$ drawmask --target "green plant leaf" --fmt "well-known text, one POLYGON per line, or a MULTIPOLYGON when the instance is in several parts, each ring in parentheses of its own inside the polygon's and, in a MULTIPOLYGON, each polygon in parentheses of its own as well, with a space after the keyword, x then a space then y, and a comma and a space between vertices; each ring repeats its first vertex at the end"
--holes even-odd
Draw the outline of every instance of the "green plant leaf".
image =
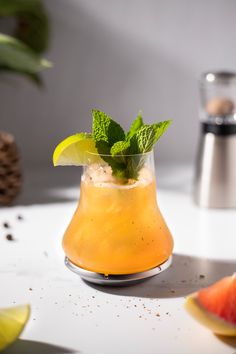
POLYGON ((120 141, 125 139, 125 135, 124 131, 120 125, 114 121, 107 115, 103 112, 98 110, 92 110, 93 121, 92 130, 93 137, 95 141, 95 142, 102 141, 100 140, 107 142, 110 147, 112 147, 113 146, 115 142, 120 141))
POLYGON ((133 154, 138 154, 145 153, 151 151, 154 145, 164 133, 171 123, 171 121, 165 121, 150 125, 144 125, 134 134, 130 140, 130 152, 133 154))
POLYGON ((126 139, 129 140, 130 140, 137 131, 144 125, 142 117, 142 114, 140 110, 137 117, 131 125, 129 132, 126 135, 126 139))
POLYGON ((155 144, 163 134, 165 132, 172 122, 173 121, 169 120, 167 121, 163 121, 152 125, 153 129, 154 127, 155 133, 155 144))
POLYGON ((119 178, 124 177, 124 171, 126 167, 122 159, 117 160, 111 156, 111 149, 113 145, 117 142, 125 139, 125 135, 124 131, 120 125, 114 121, 107 115, 103 112, 98 110, 92 110, 93 121, 92 130, 92 134, 96 144, 96 147, 102 159, 108 163, 112 168, 113 174, 119 178))
POLYGON ((41 53, 47 49, 50 29, 48 17, 42 1, 40 0, 0 0, 0 17, 16 17, 16 27, 15 31, 13 35, 26 44, 36 53, 41 53))
POLYGON ((0 67, 2 70, 5 68, 9 70, 13 70, 14 72, 18 72, 24 74, 29 74, 34 75, 38 73, 43 69, 51 67, 52 65, 48 60, 42 59, 37 55, 28 47, 24 44, 18 40, 7 35, 0 34, 0 67))
POLYGON ((152 148, 155 142, 155 132, 154 128, 150 125, 143 125, 133 136, 130 141, 130 150, 132 154, 138 154, 145 153, 152 150, 152 148))
POLYGON ((128 148, 129 150, 130 145, 129 141, 120 141, 116 142, 112 147, 111 150, 111 154, 112 156, 119 155, 126 155, 128 152, 128 148))
POLYGON ((124 164, 126 163, 127 155, 128 153, 129 155, 129 149, 130 145, 129 141, 117 141, 112 147, 110 151, 112 156, 116 162, 124 164))
POLYGON ((108 143, 103 140, 100 140, 96 142, 96 147, 102 159, 111 166, 113 175, 119 178, 124 178, 125 176, 125 172, 126 166, 123 160, 119 158, 120 159, 117 159, 110 154, 110 147, 108 143))

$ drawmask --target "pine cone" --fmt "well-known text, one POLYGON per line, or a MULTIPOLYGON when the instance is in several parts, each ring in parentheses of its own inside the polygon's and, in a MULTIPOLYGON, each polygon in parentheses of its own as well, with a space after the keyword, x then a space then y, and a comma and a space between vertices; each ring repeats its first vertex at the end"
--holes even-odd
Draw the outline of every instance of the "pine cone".
POLYGON ((0 131, 0 205, 9 205, 15 198, 19 193, 21 188, 22 180, 19 151, 17 147, 15 141, 14 137, 10 134, 0 131))

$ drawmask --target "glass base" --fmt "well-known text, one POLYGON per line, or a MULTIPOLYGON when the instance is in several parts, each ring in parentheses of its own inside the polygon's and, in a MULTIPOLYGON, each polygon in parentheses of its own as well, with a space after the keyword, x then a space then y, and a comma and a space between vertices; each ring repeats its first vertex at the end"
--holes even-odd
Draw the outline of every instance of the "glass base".
POLYGON ((73 263, 65 256, 65 265, 72 271, 78 275, 84 280, 95 284, 113 286, 121 286, 133 284, 146 279, 154 276, 164 271, 171 265, 172 261, 172 255, 167 260, 158 266, 147 271, 130 274, 112 275, 105 276, 104 274, 94 272, 86 270, 78 266, 73 263))

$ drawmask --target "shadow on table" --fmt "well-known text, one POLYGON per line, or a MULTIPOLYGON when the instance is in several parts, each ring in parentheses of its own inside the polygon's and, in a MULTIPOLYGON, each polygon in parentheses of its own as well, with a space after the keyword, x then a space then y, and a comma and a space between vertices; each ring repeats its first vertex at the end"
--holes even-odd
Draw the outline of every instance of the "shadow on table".
POLYGON ((4 351, 2 352, 5 354, 64 354, 79 353, 78 351, 70 350, 72 349, 64 348, 59 346, 41 342, 26 340, 22 340, 18 339, 16 342, 4 351))
POLYGON ((236 349, 236 337, 230 337, 218 335, 215 336, 221 341, 227 345, 236 349))
POLYGON ((174 254, 172 265, 164 272, 147 280, 131 286, 121 287, 112 287, 87 284, 102 292, 124 296, 131 296, 151 298, 172 298, 185 296, 196 291, 200 288, 208 286, 226 275, 230 275, 235 272, 236 266, 236 261, 221 261, 178 254, 174 254))

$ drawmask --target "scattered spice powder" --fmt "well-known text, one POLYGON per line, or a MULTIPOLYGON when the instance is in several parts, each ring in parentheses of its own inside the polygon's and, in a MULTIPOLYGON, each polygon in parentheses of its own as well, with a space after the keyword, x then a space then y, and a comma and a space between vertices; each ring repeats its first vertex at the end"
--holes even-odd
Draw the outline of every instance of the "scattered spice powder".
POLYGON ((9 229, 10 228, 10 224, 8 222, 4 222, 3 225, 3 227, 9 229))
POLYGON ((23 221, 23 216, 21 215, 17 215, 17 220, 21 221, 22 219, 23 221))
POLYGON ((34 290, 30 287, 29 290, 30 291, 34 290))
POLYGON ((201 279, 205 278, 205 275, 201 274, 199 276, 200 280, 201 279))

